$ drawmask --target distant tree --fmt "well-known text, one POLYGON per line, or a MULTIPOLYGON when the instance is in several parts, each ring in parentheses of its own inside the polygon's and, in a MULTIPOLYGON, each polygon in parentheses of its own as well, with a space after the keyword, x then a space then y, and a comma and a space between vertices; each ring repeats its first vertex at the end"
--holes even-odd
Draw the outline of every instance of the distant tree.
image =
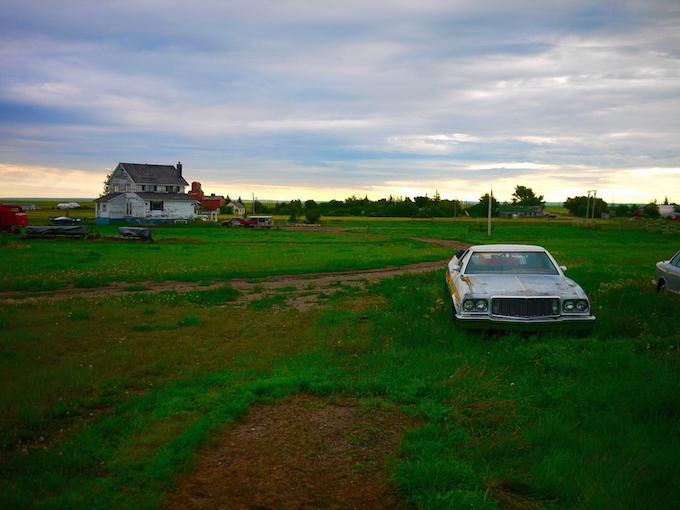
POLYGON ((583 218, 588 210, 589 216, 593 215, 592 210, 593 206, 595 209, 594 216, 599 218, 603 212, 608 211, 608 204, 600 198, 590 199, 590 204, 588 207, 588 198, 585 196, 578 196, 573 198, 569 197, 564 203, 563 205, 572 215, 583 218))
POLYGON ((223 214, 227 214, 232 215, 233 213, 233 209, 231 205, 225 204, 221 206, 220 207, 220 213, 223 214))
POLYGON ((100 197, 104 196, 110 192, 109 185, 108 185, 112 172, 108 172, 106 176, 104 181, 103 182, 103 189, 101 193, 100 192, 100 197))
POLYGON ((625 217, 630 216, 631 212, 631 210, 629 206, 625 204, 620 204, 615 207, 615 212, 617 217, 625 217))
POLYGON ((667 195, 664 200, 663 205, 669 205, 669 201, 667 195))
POLYGON ((308 223, 312 224, 316 224, 319 220, 321 216, 321 210, 317 207, 315 208, 305 208, 305 216, 307 220, 308 223))
MULTIPOLYGON (((487 193, 480 197, 479 202, 473 206, 467 209, 470 216, 475 217, 484 217, 488 216, 489 198, 489 194, 487 193)), ((494 196, 493 198, 492 207, 492 216, 498 216, 499 208, 499 203, 494 196)))
POLYGON ((255 207, 254 207, 257 214, 266 214, 271 213, 273 209, 261 202, 256 200, 255 203, 255 207))
POLYGON ((518 185, 515 190, 512 196, 512 203, 516 205, 527 206, 531 206, 544 205, 544 199, 543 195, 539 196, 536 196, 532 189, 524 186, 518 185))
POLYGON ((659 208, 655 200, 644 206, 642 213, 644 217, 652 219, 656 219, 660 217, 659 208))
POLYGON ((300 200, 296 199, 286 204, 281 207, 281 212, 289 215, 289 221, 295 221, 301 215, 302 211, 302 204, 300 200))

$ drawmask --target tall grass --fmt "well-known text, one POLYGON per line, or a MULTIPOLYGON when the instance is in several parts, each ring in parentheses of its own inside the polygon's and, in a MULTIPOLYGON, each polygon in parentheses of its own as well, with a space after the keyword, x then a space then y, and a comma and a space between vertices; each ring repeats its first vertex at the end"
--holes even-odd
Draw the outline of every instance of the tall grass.
MULTIPOLYGON (((459 330, 454 323, 441 272, 385 280, 330 300, 322 309, 304 312, 287 309, 281 298, 244 308, 229 305, 235 291, 227 288, 180 295, 176 293, 0 306, 0 368, 4 376, 0 391, 0 507, 70 508, 156 507, 177 475, 191 469, 197 449, 241 417, 255 401, 268 401, 301 391, 324 395, 341 394, 357 398, 382 397, 421 417, 419 426, 405 434, 401 457, 390 464, 390 475, 406 500, 421 508, 680 508, 680 437, 677 430, 680 417, 680 303, 675 296, 657 295, 649 281, 653 264, 673 243, 648 232, 628 239, 570 227, 537 232, 506 229, 505 241, 525 240, 549 245, 576 280, 588 290, 598 320, 590 337, 579 337, 567 332, 495 334, 459 330)), ((397 225, 396 237, 410 235, 410 225, 397 225)), ((436 224, 423 234, 445 237, 436 224)))

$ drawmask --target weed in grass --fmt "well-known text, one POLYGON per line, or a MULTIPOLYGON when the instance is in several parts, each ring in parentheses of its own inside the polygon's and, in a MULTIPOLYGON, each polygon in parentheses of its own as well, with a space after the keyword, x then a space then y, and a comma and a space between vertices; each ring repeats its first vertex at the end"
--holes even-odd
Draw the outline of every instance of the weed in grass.
POLYGON ((73 310, 68 312, 67 317, 71 320, 77 321, 80 320, 85 320, 90 319, 90 314, 88 311, 84 310, 73 310))
POLYGON ((97 275, 84 275, 79 277, 74 280, 74 286, 78 288, 93 288, 105 286, 109 284, 108 280, 101 276, 97 275))
POLYGON ((270 309, 273 307, 281 307, 285 306, 286 302, 286 297, 282 295, 274 295, 270 296, 266 296, 252 301, 248 304, 248 308, 255 310, 261 310, 270 309))
POLYGON ((155 329, 154 326, 147 324, 134 324, 136 325, 132 325, 132 330, 135 331, 141 332, 150 331, 154 329, 155 329))
POLYGON ((190 315, 183 318, 177 321, 177 325, 180 327, 186 327, 195 326, 200 324, 200 321, 198 317, 194 315, 190 315))
POLYGON ((150 287, 146 285, 138 284, 128 286, 124 289, 130 292, 138 292, 150 290, 150 287))
POLYGON ((170 305, 195 304, 212 305, 218 305, 227 303, 233 301, 239 295, 239 291, 230 286, 226 285, 224 286, 211 289, 178 293, 174 291, 164 291, 156 293, 142 294, 132 294, 124 297, 124 301, 130 304, 151 303, 170 305))
POLYGON ((294 286, 282 286, 284 287, 279 287, 275 289, 273 289, 277 292, 291 292, 296 291, 297 288, 294 286))

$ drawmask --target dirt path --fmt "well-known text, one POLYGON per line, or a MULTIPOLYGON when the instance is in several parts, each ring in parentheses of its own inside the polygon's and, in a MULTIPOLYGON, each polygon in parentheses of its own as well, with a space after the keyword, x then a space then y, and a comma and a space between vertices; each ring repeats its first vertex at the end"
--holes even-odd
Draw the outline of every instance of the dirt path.
POLYGON ((395 406, 362 406, 350 399, 332 400, 304 395, 296 395, 280 403, 254 406, 245 417, 229 429, 218 443, 206 446, 198 456, 194 470, 183 477, 167 495, 160 508, 167 509, 279 509, 322 508, 366 509, 395 509, 406 508, 404 500, 397 495, 394 487, 386 481, 386 455, 396 455, 404 430, 415 423, 395 406))
MULTIPOLYGON (((368 282, 400 275, 431 271, 444 267, 446 260, 416 263, 403 266, 389 266, 385 268, 341 272, 300 274, 294 275, 280 275, 262 278, 242 279, 233 279, 226 282, 238 290, 248 293, 259 293, 263 290, 275 290, 284 288, 305 289, 328 286, 332 284, 362 285, 368 282)), ((195 282, 164 281, 166 282, 140 282, 133 284, 126 282, 113 282, 110 286, 93 288, 72 288, 35 292, 12 291, 0 293, 0 302, 15 303, 44 300, 59 301, 77 297, 86 298, 125 295, 135 292, 148 293, 158 293, 164 291, 174 291, 180 293, 213 289, 223 286, 225 282, 215 281, 207 285, 195 282)))
MULTIPOLYGON (((336 272, 281 275, 259 278, 235 279, 224 281, 213 281, 206 285, 205 282, 183 282, 173 281, 155 282, 147 281, 131 283, 127 282, 112 282, 109 286, 92 288, 78 288, 72 287, 48 291, 31 292, 21 291, 12 291, 0 292, 0 303, 12 304, 39 300, 60 301, 78 297, 83 298, 94 298, 125 295, 138 292, 151 294, 166 291, 181 293, 214 289, 228 284, 241 292, 240 304, 246 305, 255 300, 286 292, 286 304, 300 310, 304 310, 316 305, 324 296, 332 295, 344 287, 363 287, 368 283, 405 274, 413 274, 437 270, 444 267, 448 259, 438 261, 414 263, 402 266, 389 266, 382 268, 336 272)), ((414 238, 414 240, 443 246, 455 250, 470 246, 455 240, 414 238)))

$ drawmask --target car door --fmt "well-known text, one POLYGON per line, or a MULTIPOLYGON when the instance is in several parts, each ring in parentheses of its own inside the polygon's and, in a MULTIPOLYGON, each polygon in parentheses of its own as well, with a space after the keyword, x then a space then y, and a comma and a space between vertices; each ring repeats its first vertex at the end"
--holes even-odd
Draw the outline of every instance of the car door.
POLYGON ((667 267, 668 276, 667 279, 667 289, 680 294, 680 251, 671 260, 667 267))

